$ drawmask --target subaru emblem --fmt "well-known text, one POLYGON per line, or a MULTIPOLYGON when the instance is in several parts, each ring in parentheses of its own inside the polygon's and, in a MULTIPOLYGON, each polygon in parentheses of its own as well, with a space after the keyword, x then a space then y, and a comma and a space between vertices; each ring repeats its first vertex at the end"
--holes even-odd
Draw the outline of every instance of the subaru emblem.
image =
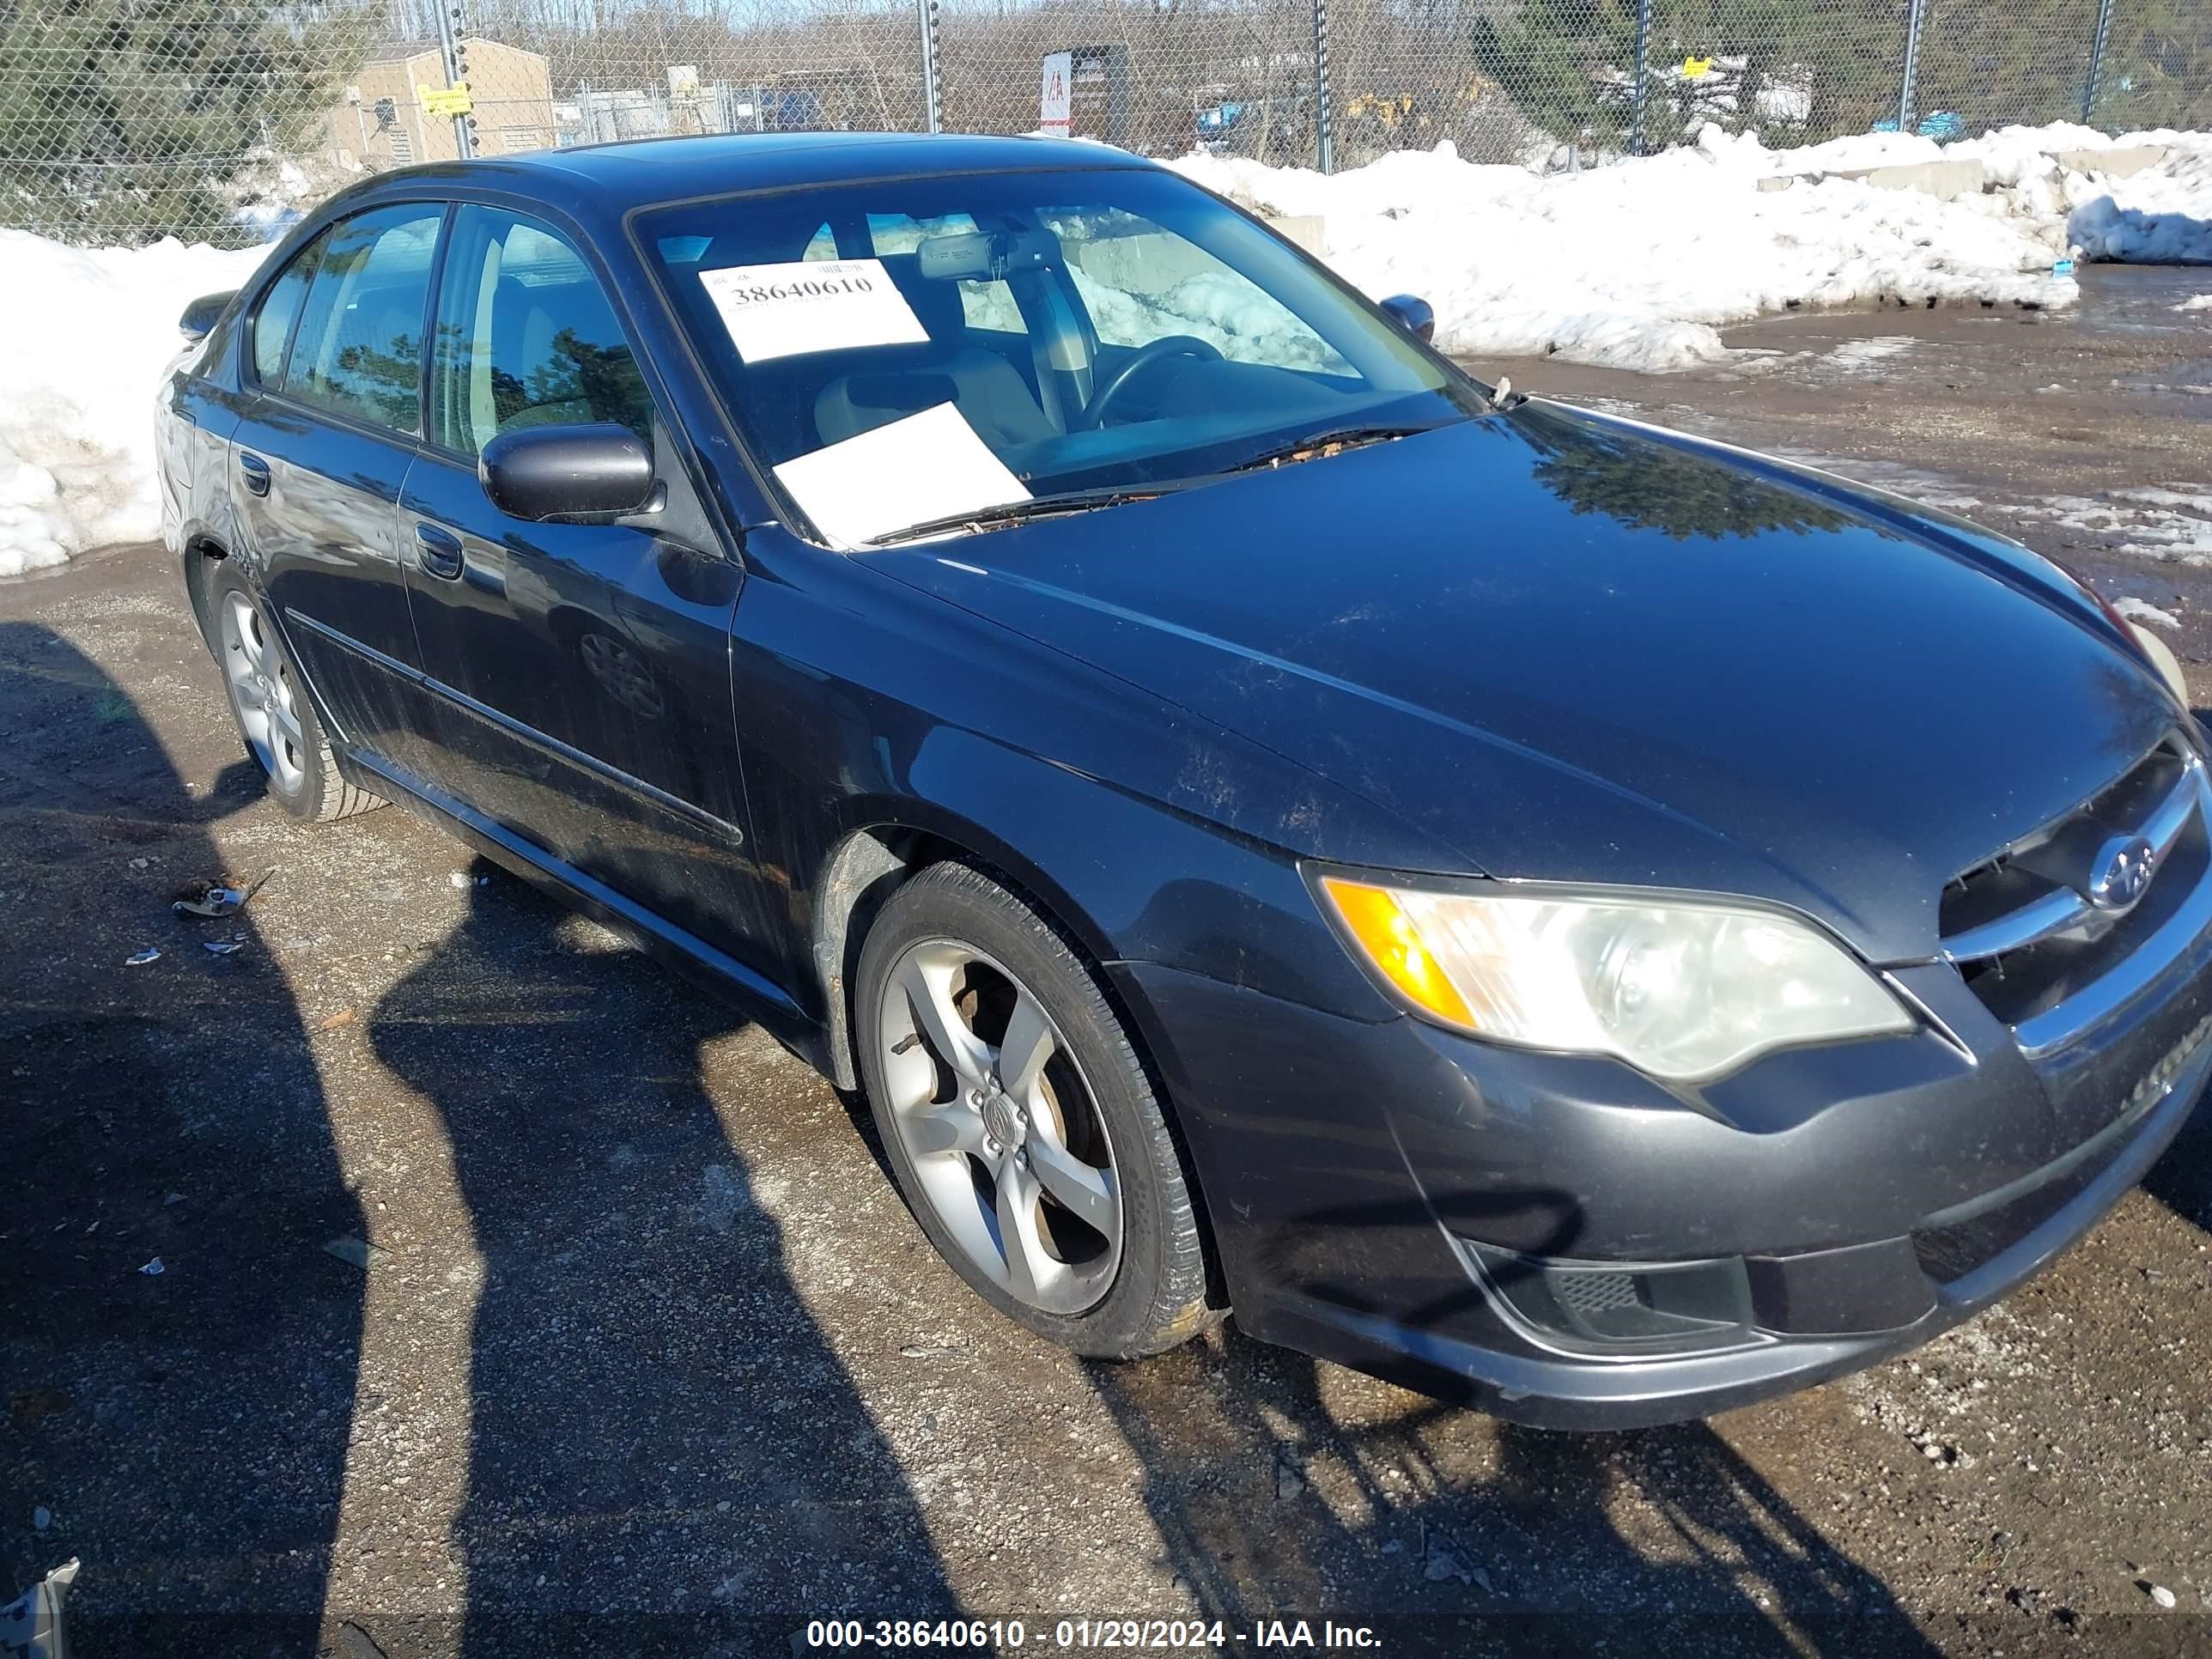
POLYGON ((2150 843, 2142 836, 2123 836, 2107 842, 2098 852, 2085 893, 2091 904, 2100 910, 2119 911, 2130 908, 2142 896, 2154 874, 2155 855, 2150 843))

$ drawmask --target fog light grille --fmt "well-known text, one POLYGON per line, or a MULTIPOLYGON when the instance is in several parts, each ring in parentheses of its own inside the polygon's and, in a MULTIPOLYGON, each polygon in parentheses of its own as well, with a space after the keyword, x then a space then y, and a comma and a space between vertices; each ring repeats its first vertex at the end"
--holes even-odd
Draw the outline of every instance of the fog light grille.
POLYGON ((1553 1293, 1562 1305, 1587 1320, 1639 1306, 1634 1277, 1623 1272, 1553 1273, 1549 1279, 1553 1293))
POLYGON ((1662 1353, 1703 1352, 1755 1341, 1748 1277, 1741 1258, 1644 1265, 1533 1257, 1462 1240, 1492 1307, 1532 1340, 1557 1350, 1593 1358, 1646 1358, 1662 1353))

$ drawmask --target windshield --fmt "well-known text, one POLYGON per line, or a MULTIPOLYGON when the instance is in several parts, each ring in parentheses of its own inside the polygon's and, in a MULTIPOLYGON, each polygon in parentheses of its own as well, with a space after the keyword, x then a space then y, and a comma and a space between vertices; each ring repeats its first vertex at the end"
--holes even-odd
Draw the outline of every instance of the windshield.
POLYGON ((973 511, 1091 493, 1103 501, 1191 485, 1264 457, 1293 458, 1303 437, 1358 441, 1425 429, 1481 411, 1481 395, 1338 283, 1243 216, 1170 173, 1146 167, 886 179, 672 207, 641 216, 641 242, 750 447, 829 542, 851 547, 973 511))

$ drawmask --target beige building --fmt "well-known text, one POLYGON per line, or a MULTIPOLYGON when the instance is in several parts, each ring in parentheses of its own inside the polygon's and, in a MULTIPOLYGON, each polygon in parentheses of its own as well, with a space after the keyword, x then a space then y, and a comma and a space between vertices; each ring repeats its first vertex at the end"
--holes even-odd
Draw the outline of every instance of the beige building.
MULTIPOLYGON (((420 88, 443 88, 447 83, 441 52, 435 44, 380 46, 363 64, 326 122, 330 143, 344 164, 360 163, 373 170, 458 156, 453 118, 425 112, 421 105, 420 88)), ((488 155, 550 148, 556 136, 548 60, 539 54, 481 37, 470 37, 462 45, 472 100, 477 154, 488 155)))

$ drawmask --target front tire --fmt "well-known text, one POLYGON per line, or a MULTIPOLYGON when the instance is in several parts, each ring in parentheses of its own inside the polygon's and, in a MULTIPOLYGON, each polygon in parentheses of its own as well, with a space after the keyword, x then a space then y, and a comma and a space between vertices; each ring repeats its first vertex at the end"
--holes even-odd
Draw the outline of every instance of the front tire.
POLYGON ((218 564, 210 586, 214 651, 246 751, 264 774, 270 794, 291 815, 310 822, 331 822, 385 804, 381 799, 344 781, 301 674, 266 616, 260 599, 228 562, 218 564))
POLYGON ((1049 922, 977 869, 941 863, 915 877, 890 898, 867 935, 855 981, 861 1076, 902 1194, 934 1247, 984 1299, 1021 1325, 1083 1355, 1125 1359, 1173 1348, 1211 1323, 1203 1242, 1183 1160, 1134 1047, 1087 966, 1049 922))

